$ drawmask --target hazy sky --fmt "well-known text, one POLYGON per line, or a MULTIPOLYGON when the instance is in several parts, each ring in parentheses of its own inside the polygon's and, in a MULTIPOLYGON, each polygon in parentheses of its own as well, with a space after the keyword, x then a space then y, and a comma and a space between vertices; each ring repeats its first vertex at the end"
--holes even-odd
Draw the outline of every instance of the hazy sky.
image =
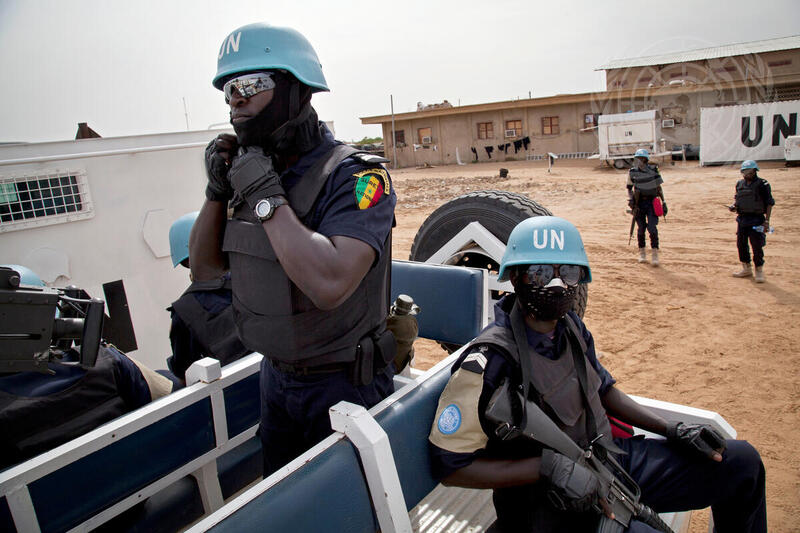
POLYGON ((219 46, 230 30, 255 21, 294 27, 306 35, 316 49, 332 93, 314 95, 313 103, 322 119, 334 121, 338 139, 348 140, 380 135, 380 126, 362 126, 358 117, 390 113, 390 94, 394 95, 395 112, 413 111, 418 101, 469 104, 568 93, 603 90, 604 74, 593 70, 610 60, 800 34, 800 0, 661 1, 657 2, 611 0, 573 1, 362 1, 172 0, 0 0, 0 142, 73 139, 79 122, 86 122, 103 137, 186 130, 185 101, 190 130, 200 130, 229 119, 223 96, 211 86, 219 46))

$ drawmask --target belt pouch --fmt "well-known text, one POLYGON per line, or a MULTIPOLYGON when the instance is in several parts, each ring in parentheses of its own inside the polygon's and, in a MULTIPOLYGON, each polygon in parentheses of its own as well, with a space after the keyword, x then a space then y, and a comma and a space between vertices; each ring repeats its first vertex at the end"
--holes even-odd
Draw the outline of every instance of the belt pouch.
POLYGON ((353 366, 354 371, 353 382, 354 386, 360 386, 370 384, 373 378, 373 366, 375 354, 375 346, 373 340, 370 336, 365 336, 360 340, 356 350, 356 359, 353 366))

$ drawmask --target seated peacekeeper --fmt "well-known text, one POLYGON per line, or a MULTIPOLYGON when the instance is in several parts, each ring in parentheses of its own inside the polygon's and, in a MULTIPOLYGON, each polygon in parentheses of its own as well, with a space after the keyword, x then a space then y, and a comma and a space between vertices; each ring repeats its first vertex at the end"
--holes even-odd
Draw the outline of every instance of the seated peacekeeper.
MULTIPOLYGON (((495 320, 468 347, 454 365, 452 376, 441 396, 429 438, 434 475, 446 485, 493 489, 497 521, 490 530, 540 533, 596 531, 600 521, 612 523, 611 500, 606 498, 609 488, 593 470, 530 437, 532 427, 524 413, 540 412, 539 426, 558 426, 552 430, 586 450, 590 445, 594 456, 616 461, 641 488, 640 502, 658 513, 711 507, 716 532, 766 532, 765 471, 758 452, 746 441, 724 440, 711 426, 669 422, 635 402, 615 385, 615 381, 597 359, 592 335, 571 308, 578 284, 591 282, 591 272, 580 234, 571 223, 559 217, 532 217, 520 223, 511 233, 499 272, 501 281, 510 279, 516 293, 504 296, 495 306, 495 320), (607 413, 626 423, 668 437, 664 440, 645 438, 612 439, 607 413), (511 423, 506 425, 494 417, 494 405, 507 404, 511 423)), ((626 531, 658 531, 635 518, 626 531)), ((613 521, 619 532, 626 528, 613 521)))
MULTIPOLYGON (((169 369, 184 383, 186 371, 192 363, 204 357, 216 358, 223 366, 251 353, 239 340, 233 315, 231 282, 230 273, 226 273, 214 280, 195 281, 190 274, 192 282, 182 295, 166 309, 171 313, 170 341, 172 348, 172 356, 167 359, 169 369)), ((182 216, 173 223, 169 233, 170 249, 174 268, 179 264, 189 269, 189 238, 191 230, 199 212, 195 211, 182 216)))
MULTIPOLYGON (((91 367, 80 366, 80 353, 76 348, 69 349, 59 362, 47 362, 50 373, 31 371, 0 373, 0 470, 33 457, 80 436, 107 422, 172 392, 174 386, 172 381, 130 358, 112 345, 101 342, 95 365, 91 367)), ((21 274, 21 285, 45 286, 40 278, 27 268, 14 265, 8 265, 21 274)))

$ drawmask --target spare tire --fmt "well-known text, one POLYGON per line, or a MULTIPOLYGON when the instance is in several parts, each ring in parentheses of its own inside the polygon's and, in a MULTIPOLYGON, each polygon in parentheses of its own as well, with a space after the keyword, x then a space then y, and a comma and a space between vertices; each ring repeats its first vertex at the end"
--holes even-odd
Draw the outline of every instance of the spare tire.
MULTIPOLYGON (((418 231, 413 242, 410 255, 411 260, 425 262, 466 226, 475 220, 505 244, 513 228, 520 222, 533 216, 548 216, 552 214, 549 210, 522 194, 504 191, 475 191, 458 197, 440 206, 427 218, 418 231)), ((485 268, 496 276, 499 270, 499 259, 493 258, 479 249, 471 248, 442 261, 447 264, 485 268)), ((588 295, 588 284, 580 284, 572 310, 582 317, 585 311, 588 295)), ((501 292, 490 290, 491 300, 496 301, 502 296, 501 292)), ((455 350, 459 346, 443 345, 449 351, 455 350)))

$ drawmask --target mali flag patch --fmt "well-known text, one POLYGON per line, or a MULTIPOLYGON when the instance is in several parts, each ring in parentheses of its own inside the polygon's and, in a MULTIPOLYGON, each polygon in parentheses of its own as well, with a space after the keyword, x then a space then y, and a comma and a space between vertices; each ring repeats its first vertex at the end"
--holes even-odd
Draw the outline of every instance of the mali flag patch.
POLYGON ((354 190, 355 200, 358 207, 361 210, 367 209, 377 204, 382 196, 390 193, 390 186, 387 172, 383 169, 370 169, 353 174, 356 179, 354 190))

